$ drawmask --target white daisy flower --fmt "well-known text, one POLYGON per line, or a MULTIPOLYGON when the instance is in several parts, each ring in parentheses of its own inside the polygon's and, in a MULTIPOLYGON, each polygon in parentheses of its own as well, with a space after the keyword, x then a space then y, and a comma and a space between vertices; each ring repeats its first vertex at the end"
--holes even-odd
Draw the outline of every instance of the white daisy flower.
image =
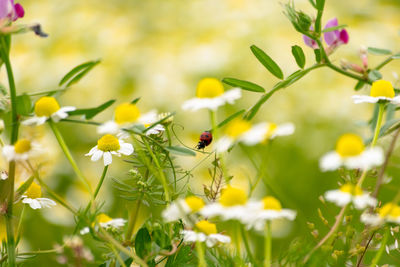
POLYGON ((44 96, 39 99, 35 104, 34 110, 35 116, 22 122, 22 124, 27 125, 39 125, 44 124, 47 120, 51 118, 53 122, 57 122, 68 117, 68 113, 77 109, 72 106, 61 107, 57 101, 54 97, 44 96))
POLYGON ((56 205, 56 204, 53 200, 46 198, 41 198, 42 193, 40 185, 39 185, 34 182, 32 182, 32 183, 29 187, 25 193, 21 198, 22 198, 22 202, 26 204, 29 204, 32 209, 38 209, 50 207, 56 205))
POLYGON ((128 143, 125 143, 122 139, 118 139, 114 136, 110 134, 106 134, 98 140, 97 145, 90 150, 85 156, 91 156, 91 161, 96 161, 103 157, 104 165, 106 166, 112 164, 112 155, 121 156, 121 154, 126 155, 131 155, 134 150, 132 145, 128 143))
POLYGON ((212 247, 219 243, 230 243, 231 241, 230 237, 222 234, 218 234, 217 231, 216 225, 207 221, 203 220, 196 223, 195 227, 199 232, 191 230, 184 230, 180 232, 183 236, 183 241, 186 242, 190 243, 201 242, 205 242, 207 246, 208 247, 212 247))
POLYGON ((3 155, 4 155, 8 162, 9 161, 24 161, 35 156, 36 156, 42 152, 41 148, 39 144, 34 142, 31 142, 27 139, 20 139, 13 145, 5 145, 2 150, 3 155))
POLYGON ((372 207, 376 206, 377 202, 375 198, 371 197, 368 192, 363 191, 359 186, 347 183, 341 186, 339 190, 332 190, 325 192, 324 196, 326 200, 332 202, 341 207, 342 207, 352 202, 356 209, 363 209, 369 206, 372 207))
POLYGON ((269 196, 264 198, 260 201, 255 201, 249 202, 247 206, 248 208, 248 216, 243 216, 241 221, 246 225, 248 229, 254 228, 259 231, 264 231, 266 221, 270 221, 283 218, 290 220, 294 220, 296 216, 296 212, 292 210, 288 209, 282 209, 281 203, 274 197, 269 196))
MULTIPOLYGON (((158 116, 156 111, 154 110, 144 114, 141 114, 140 110, 135 104, 129 103, 122 103, 115 108, 114 115, 114 119, 106 122, 102 124, 96 129, 99 134, 118 134, 122 128, 129 127, 138 124, 146 125, 150 125, 158 120, 158 116)), ((161 127, 157 127, 158 130, 163 131, 164 129, 161 130, 161 127)), ((155 128, 153 126, 152 130, 155 128)))
MULTIPOLYGON (((160 134, 160 133, 165 131, 165 130, 164 126, 160 124, 157 124, 150 129, 146 131, 146 135, 156 135, 160 134)), ((151 125, 149 124, 145 124, 145 127, 147 128, 151 125)))
POLYGON ((364 103, 373 103, 382 102, 380 103, 389 102, 395 104, 400 104, 400 96, 395 96, 395 92, 391 82, 384 80, 380 80, 373 82, 373 83, 371 87, 370 96, 360 95, 355 95, 352 97, 355 104, 364 103))
MULTIPOLYGON (((127 221, 125 219, 119 218, 114 218, 114 219, 103 213, 100 213, 100 214, 96 216, 96 221, 100 227, 107 229, 118 229, 123 228, 127 221)), ((83 235, 89 233, 90 231, 89 227, 84 227, 79 233, 83 235)), ((95 226, 95 223, 93 223, 93 226, 95 226)))
POLYGON ((244 216, 248 215, 248 211, 246 206, 247 200, 247 195, 244 190, 229 186, 222 190, 220 198, 218 203, 214 203, 204 206, 199 212, 202 216, 207 217, 214 217, 218 216, 225 220, 241 220, 244 216))
POLYGON ((163 218, 166 222, 170 222, 185 218, 188 214, 195 213, 201 210, 205 205, 204 201, 200 198, 195 196, 190 196, 184 199, 179 199, 170 204, 162 213, 163 218))
POLYGON ((361 215, 361 221, 365 223, 366 224, 373 226, 377 226, 383 224, 386 220, 386 222, 400 224, 400 206, 395 203, 389 202, 384 205, 380 208, 377 209, 377 213, 374 214, 366 212, 361 215))
POLYGON ((382 164, 384 160, 384 155, 383 150, 379 147, 374 147, 366 149, 361 138, 357 135, 353 134, 343 134, 337 142, 335 151, 329 152, 322 157, 320 161, 320 167, 322 171, 330 171, 335 170, 342 166, 351 169, 370 169, 373 167, 378 166, 382 164))
POLYGON ((221 153, 226 151, 234 144, 240 142, 246 145, 250 146, 265 142, 278 136, 284 136, 293 134, 295 128, 292 123, 287 123, 280 125, 273 123, 262 122, 252 126, 249 121, 238 118, 231 121, 227 126, 225 131, 225 135, 220 138, 216 143, 216 150, 221 153))
POLYGON ((240 88, 235 88, 225 92, 222 83, 218 80, 214 78, 203 78, 198 84, 196 92, 196 97, 188 100, 183 103, 182 109, 186 110, 195 111, 202 109, 217 110, 219 106, 223 106, 227 103, 232 104, 238 99, 242 96, 240 88))

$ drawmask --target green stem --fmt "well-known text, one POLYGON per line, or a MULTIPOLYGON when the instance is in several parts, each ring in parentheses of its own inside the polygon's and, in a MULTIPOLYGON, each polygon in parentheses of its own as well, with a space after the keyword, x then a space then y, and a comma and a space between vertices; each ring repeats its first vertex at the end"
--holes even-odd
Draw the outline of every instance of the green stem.
POLYGON ((110 244, 110 247, 113 252, 113 253, 115 256, 120 265, 120 266, 125 267, 126 267, 126 265, 119 254, 114 245, 110 244))
MULTIPOLYGON (((213 140, 214 142, 218 140, 219 139, 219 135, 217 123, 217 115, 215 111, 211 110, 210 111, 210 122, 212 130, 213 140)), ((226 167, 223 153, 219 153, 218 156, 224 178, 227 183, 229 183, 227 171, 226 167)))
POLYGON ((25 206, 27 205, 23 205, 23 206, 20 216, 18 225, 17 229, 17 233, 16 244, 18 244, 20 239, 22 228, 22 224, 25 212, 25 206))
POLYGON ((382 122, 383 114, 384 114, 385 104, 380 103, 379 106, 379 111, 377 120, 375 128, 374 136, 371 145, 371 147, 374 147, 376 144, 377 140, 379 136, 381 126, 382 122))
POLYGON ((271 267, 271 255, 272 247, 271 228, 271 222, 269 221, 267 221, 265 227, 265 239, 264 252, 265 256, 264 261, 264 267, 271 267))
POLYGON ((196 244, 196 248, 198 256, 198 267, 207 267, 207 265, 205 259, 205 253, 203 245, 201 242, 197 242, 196 244))
POLYGON ((141 196, 137 201, 135 211, 130 213, 128 224, 128 229, 125 237, 127 241, 128 240, 131 240, 134 228, 135 228, 136 223, 141 204, 141 196))
POLYGON ((86 178, 82 173, 79 168, 67 146, 58 128, 54 122, 50 119, 51 120, 48 120, 50 126, 58 142, 66 157, 70 163, 77 176, 80 178, 87 188, 88 192, 92 195, 92 190, 89 182, 86 178))
POLYGON ((245 247, 247 254, 250 259, 250 262, 253 264, 255 264, 254 258, 252 254, 252 253, 248 240, 246 232, 243 225, 240 225, 240 228, 242 237, 245 247))
POLYGON ((386 243, 387 243, 390 231, 388 227, 385 232, 384 236, 380 244, 380 247, 372 261, 370 265, 370 267, 376 267, 381 257, 383 252, 385 249, 386 243))
POLYGON ((365 78, 362 76, 351 73, 342 69, 331 63, 327 62, 326 65, 327 66, 333 70, 344 75, 360 81, 371 84, 372 83, 369 79, 365 78))
POLYGON ((9 190, 8 201, 7 212, 5 215, 7 235, 7 247, 8 259, 9 267, 13 267, 16 266, 15 243, 14 237, 13 216, 14 191, 15 169, 15 161, 11 161, 9 164, 9 175, 8 179, 9 183, 9 190))
POLYGON ((93 197, 93 201, 95 200, 99 192, 105 178, 109 165, 105 166, 103 170, 102 175, 98 184, 94 193, 93 197))

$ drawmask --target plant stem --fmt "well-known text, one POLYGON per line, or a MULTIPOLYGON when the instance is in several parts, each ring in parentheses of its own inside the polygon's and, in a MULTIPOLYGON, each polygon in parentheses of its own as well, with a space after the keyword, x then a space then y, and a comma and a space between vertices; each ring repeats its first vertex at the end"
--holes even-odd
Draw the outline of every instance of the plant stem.
POLYGON ((202 243, 198 241, 197 243, 196 241, 196 248, 198 256, 198 267, 207 267, 205 259, 205 255, 204 248, 202 243))
POLYGON ((365 78, 362 76, 351 73, 342 69, 331 63, 327 62, 326 65, 328 67, 335 71, 344 75, 363 82, 371 84, 372 83, 369 79, 365 78))
POLYGON ((375 128, 375 130, 373 138, 371 145, 371 147, 374 147, 376 144, 377 140, 379 136, 381 126, 382 122, 383 114, 384 114, 385 104, 380 103, 379 106, 379 111, 377 120, 375 128))
POLYGON ((246 232, 243 225, 240 225, 240 228, 242 237, 245 247, 247 254, 250 259, 250 262, 254 264, 255 264, 254 257, 253 257, 251 249, 249 245, 248 239, 246 233, 246 232))
POLYGON ((15 161, 11 161, 9 164, 9 175, 8 179, 9 183, 9 190, 8 201, 7 212, 5 215, 7 235, 7 247, 8 259, 9 267, 13 267, 16 266, 15 243, 14 237, 13 216, 14 191, 15 169, 15 161))
POLYGON ((22 225, 23 219, 25 212, 25 206, 27 205, 23 205, 23 206, 20 216, 18 225, 17 230, 16 243, 17 245, 20 239, 22 229, 22 225))
POLYGON ((271 256, 272 246, 271 227, 271 222, 269 221, 267 221, 265 225, 265 233, 264 256, 264 267, 271 267, 271 256))
POLYGON ((381 257, 383 252, 385 249, 386 243, 387 243, 390 231, 388 227, 385 232, 384 236, 380 244, 380 247, 372 261, 370 265, 370 267, 376 267, 381 257))
POLYGON ((140 197, 137 201, 135 211, 131 213, 130 213, 128 225, 128 229, 126 234, 125 239, 130 241, 132 237, 133 232, 135 227, 138 216, 139 211, 141 204, 141 199, 140 197))
POLYGON ((94 193, 93 197, 93 201, 95 200, 99 192, 105 178, 109 165, 105 166, 103 170, 102 175, 98 184, 94 193))
POLYGON ((120 266, 125 267, 126 267, 126 265, 119 254, 114 245, 110 244, 110 248, 112 249, 113 253, 115 256, 120 265, 120 266))
POLYGON ((92 190, 89 182, 86 178, 82 173, 79 168, 67 146, 58 128, 54 122, 50 119, 49 118, 48 122, 58 142, 66 157, 70 163, 78 178, 80 178, 87 188, 88 192, 92 195, 92 190))
MULTIPOLYGON (((215 111, 211 110, 209 111, 210 117, 210 122, 212 130, 213 140, 214 142, 218 140, 219 139, 219 135, 217 123, 217 115, 215 111)), ((230 182, 228 180, 228 176, 226 168, 225 161, 223 155, 223 153, 218 153, 219 163, 220 161, 221 168, 223 175, 224 178, 226 182, 230 182)))

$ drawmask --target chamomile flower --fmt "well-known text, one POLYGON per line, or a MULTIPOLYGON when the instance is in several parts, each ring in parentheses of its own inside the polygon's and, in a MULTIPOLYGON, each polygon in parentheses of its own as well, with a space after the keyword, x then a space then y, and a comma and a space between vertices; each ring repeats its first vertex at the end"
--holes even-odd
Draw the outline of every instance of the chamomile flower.
MULTIPOLYGON (((157 112, 153 110, 148 113, 142 114, 136 104, 128 103, 122 103, 115 108, 114 115, 114 119, 106 122, 97 128, 97 132, 100 134, 115 134, 119 133, 122 128, 132 126, 138 124, 146 125, 150 125, 158 120, 157 112)), ((157 128, 161 131, 162 124, 157 128)))
MULTIPOLYGON (((165 131, 165 130, 164 126, 160 124, 157 124, 153 126, 153 127, 146 131, 146 135, 157 135, 164 131, 165 131)), ((150 125, 151 124, 146 124, 145 126, 147 129, 150 125)))
POLYGON ((382 103, 389 102, 395 104, 400 104, 400 96, 395 96, 395 92, 391 82, 384 80, 380 80, 373 82, 373 83, 371 87, 370 96, 360 95, 355 95, 352 97, 355 104, 362 103, 375 103, 379 102, 382 103))
POLYGON ((61 107, 57 101, 54 97, 44 96, 39 99, 35 104, 34 110, 35 116, 22 122, 25 125, 40 125, 45 123, 49 119, 55 122, 57 122, 68 117, 68 113, 77 109, 72 106, 61 107))
POLYGON ((243 216, 245 216, 249 213, 246 207, 247 201, 247 195, 243 189, 233 187, 229 186, 222 190, 218 203, 214 203, 207 205, 201 209, 199 213, 205 217, 214 217, 218 216, 225 220, 241 220, 243 216))
POLYGON ((34 182, 32 182, 32 183, 22 197, 22 202, 29 205, 32 209, 38 209, 50 207, 56 205, 56 204, 53 200, 46 198, 41 198, 42 194, 41 188, 40 185, 39 185, 34 182))
POLYGON ((322 171, 330 171, 335 170, 342 166, 351 169, 369 169, 375 166, 382 164, 384 159, 383 150, 379 147, 367 148, 366 150, 361 138, 357 135, 348 133, 341 136, 336 143, 336 147, 335 151, 329 152, 322 157, 320 161, 320 167, 322 171))
POLYGON ((183 199, 179 199, 175 201, 163 211, 162 215, 165 221, 168 222, 179 220, 192 213, 195 213, 201 210, 205 205, 204 201, 200 198, 195 196, 190 196, 183 199))
POLYGON ((202 109, 217 110, 221 106, 225 105, 227 103, 232 104, 238 99, 242 97, 240 88, 235 88, 225 92, 222 83, 218 80, 214 78, 203 78, 198 84, 196 92, 196 97, 188 100, 183 103, 182 109, 186 110, 195 111, 202 109))
POLYGON ((131 155, 134 150, 132 145, 128 143, 125 143, 122 139, 118 139, 114 136, 110 134, 106 134, 98 140, 97 145, 90 150, 85 156, 91 156, 91 161, 96 161, 103 157, 104 165, 106 166, 112 164, 112 155, 122 156, 120 154, 127 155, 131 155))
POLYGON ((231 241, 230 237, 222 234, 218 234, 217 231, 216 225, 205 220, 201 220, 195 224, 196 231, 192 230, 185 230, 181 231, 183 238, 184 242, 192 243, 199 242, 205 242, 208 247, 212 247, 219 243, 230 243, 231 241))
POLYGON ((2 150, 3 155, 6 157, 7 161, 23 161, 27 160, 32 157, 39 154, 41 149, 39 145, 38 144, 27 139, 20 139, 13 145, 5 145, 2 150))
POLYGON ((376 199, 370 196, 368 192, 363 191, 359 186, 348 183, 340 187, 340 189, 327 191, 324 195, 326 200, 332 202, 341 207, 342 207, 352 202, 356 209, 363 209, 369 206, 374 207, 377 203, 376 199))
MULTIPOLYGON (((126 220, 121 218, 114 218, 114 219, 103 213, 100 213, 100 214, 96 216, 96 221, 101 228, 116 230, 122 228, 126 224, 126 220)), ((79 233, 83 235, 89 233, 90 230, 89 227, 84 227, 79 233)), ((93 226, 95 226, 95 223, 93 223, 93 226)))
POLYGON ((294 131, 294 125, 291 123, 287 123, 280 125, 273 123, 262 122, 255 125, 252 125, 249 121, 238 118, 230 122, 227 126, 225 131, 225 135, 220 138, 216 143, 216 150, 219 152, 224 152, 228 150, 233 144, 241 142, 242 143, 249 146, 258 144, 274 138, 278 136, 283 136, 292 134, 294 131))
POLYGON ((377 213, 375 214, 368 213, 363 213, 361 216, 361 221, 369 225, 376 226, 382 224, 386 221, 392 223, 400 224, 400 206, 395 203, 389 202, 384 205, 380 208, 377 209, 377 213))
POLYGON ((271 196, 267 196, 260 201, 253 201, 248 203, 248 216, 242 216, 242 222, 247 225, 247 229, 253 228, 259 231, 263 231, 265 229, 265 225, 266 221, 270 221, 283 218, 290 220, 294 220, 296 216, 296 212, 292 210, 288 209, 282 209, 281 203, 275 198, 271 196))

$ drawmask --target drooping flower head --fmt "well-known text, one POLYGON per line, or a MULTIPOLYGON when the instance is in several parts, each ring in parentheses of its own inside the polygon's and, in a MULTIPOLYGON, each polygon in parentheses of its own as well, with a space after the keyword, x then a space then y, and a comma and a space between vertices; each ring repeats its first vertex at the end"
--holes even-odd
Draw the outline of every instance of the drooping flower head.
POLYGON ((350 133, 341 136, 336 143, 336 147, 335 151, 329 152, 322 157, 320 161, 320 167, 322 171, 328 171, 335 170, 342 166, 351 169, 369 169, 375 166, 382 164, 384 159, 383 154, 383 150, 378 147, 369 148, 365 149, 364 143, 360 136, 350 133))
POLYGON ((22 18, 24 15, 24 10, 21 4, 18 3, 14 4, 14 0, 0 0, 0 19, 2 19, 6 18, 13 21, 17 20, 18 18, 22 18))
POLYGON ((68 112, 74 111, 77 108, 70 106, 61 107, 57 101, 54 97, 45 96, 37 100, 34 107, 35 116, 22 122, 26 125, 40 125, 45 123, 49 119, 55 122, 57 122, 68 117, 68 112))
POLYGON ((216 225, 205 220, 201 220, 195 224, 195 230, 184 230, 180 232, 183 236, 184 242, 190 242, 188 243, 199 242, 205 242, 208 247, 212 247, 219 243, 230 243, 231 240, 229 236, 218 234, 216 225))
POLYGON ((184 219, 187 215, 198 212, 205 206, 204 200, 196 196, 189 196, 184 199, 180 199, 175 201, 170 205, 163 211, 162 215, 165 221, 169 222, 174 221, 181 219, 184 219))
POLYGON ((32 209, 39 209, 49 207, 56 205, 56 204, 53 200, 46 198, 42 198, 42 193, 40 185, 39 185, 34 182, 33 181, 25 193, 22 197, 22 202, 26 204, 29 204, 32 209))
POLYGON ((364 103, 385 103, 389 102, 395 104, 400 104, 400 96, 395 96, 395 92, 391 82, 384 80, 379 80, 374 82, 373 81, 370 92, 370 96, 360 95, 355 95, 352 97, 355 104, 364 103))
POLYGON ((106 166, 112 164, 112 155, 121 156, 121 154, 126 155, 130 155, 134 152, 132 144, 126 143, 121 139, 119 139, 114 136, 110 134, 106 134, 97 141, 97 145, 90 150, 85 156, 91 156, 91 161, 96 161, 103 157, 104 165, 106 166))
POLYGON ((237 99, 241 98, 241 91, 238 87, 225 92, 222 83, 218 79, 212 78, 203 78, 198 84, 196 92, 196 97, 186 101, 182 104, 182 109, 187 110, 195 111, 201 109, 217 110, 218 107, 227 104, 225 103, 233 104, 237 99))
POLYGON ((377 203, 376 199, 370 196, 368 192, 363 191, 360 186, 348 183, 341 186, 339 190, 331 190, 326 192, 324 196, 326 200, 332 202, 341 207, 346 205, 352 202, 356 209, 363 209, 369 206, 374 207, 377 203))

